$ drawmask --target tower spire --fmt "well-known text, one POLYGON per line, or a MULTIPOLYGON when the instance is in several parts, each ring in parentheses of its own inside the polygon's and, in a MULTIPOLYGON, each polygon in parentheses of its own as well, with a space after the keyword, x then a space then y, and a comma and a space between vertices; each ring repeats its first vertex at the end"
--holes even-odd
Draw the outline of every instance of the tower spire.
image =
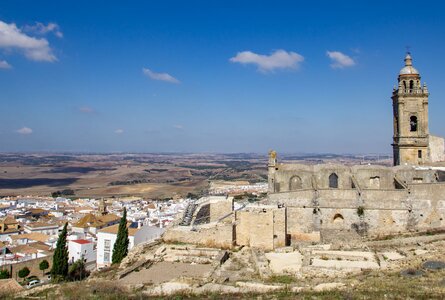
POLYGON ((412 66, 412 58, 410 52, 408 51, 406 55, 404 60, 405 62, 405 66, 412 66))

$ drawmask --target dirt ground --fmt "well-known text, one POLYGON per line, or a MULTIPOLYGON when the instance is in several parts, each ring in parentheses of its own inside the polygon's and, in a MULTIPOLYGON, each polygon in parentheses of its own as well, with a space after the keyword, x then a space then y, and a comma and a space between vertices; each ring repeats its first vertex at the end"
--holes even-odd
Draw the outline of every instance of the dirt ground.
POLYGON ((204 275, 211 270, 212 266, 209 264, 195 264, 176 262, 167 262, 163 261, 165 262, 160 262, 153 265, 147 269, 143 269, 138 272, 134 272, 125 277, 120 280, 121 283, 128 284, 137 284, 141 283, 148 284, 156 284, 169 281, 176 278, 183 276, 192 277, 199 277, 204 275))

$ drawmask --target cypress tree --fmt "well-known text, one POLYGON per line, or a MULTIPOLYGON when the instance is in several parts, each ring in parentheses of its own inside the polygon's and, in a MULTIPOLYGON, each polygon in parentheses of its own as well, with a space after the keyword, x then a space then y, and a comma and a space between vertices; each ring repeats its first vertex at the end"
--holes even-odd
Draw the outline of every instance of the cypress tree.
POLYGON ((123 259, 123 258, 127 256, 128 250, 129 241, 128 236, 128 231, 126 217, 126 208, 124 208, 123 215, 120 221, 117 236, 117 238, 113 248, 112 261, 113 264, 120 263, 123 259))
POLYGON ((67 244, 66 245, 67 231, 67 224, 66 222, 58 239, 53 257, 53 263, 51 271, 53 278, 57 280, 60 279, 65 279, 68 273, 68 262, 69 258, 67 244))

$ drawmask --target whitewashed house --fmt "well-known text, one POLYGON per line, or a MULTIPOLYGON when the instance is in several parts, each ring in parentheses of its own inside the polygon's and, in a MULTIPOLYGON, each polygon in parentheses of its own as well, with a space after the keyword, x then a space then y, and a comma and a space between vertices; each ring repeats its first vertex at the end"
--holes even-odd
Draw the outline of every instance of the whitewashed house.
POLYGON ((69 262, 74 262, 82 258, 86 260, 85 262, 88 263, 92 262, 96 260, 96 253, 94 249, 94 244, 92 241, 84 239, 80 239, 76 240, 70 240, 68 243, 69 262))
MULTIPOLYGON (((116 240, 119 224, 118 224, 101 229, 98 231, 97 238, 97 255, 96 260, 97 268, 107 267, 107 266, 111 265, 113 248, 116 240)), ((165 230, 165 229, 157 227, 151 226, 141 226, 141 223, 129 223, 127 224, 128 230, 129 245, 128 250, 132 249, 136 245, 154 240, 160 237, 165 230)))

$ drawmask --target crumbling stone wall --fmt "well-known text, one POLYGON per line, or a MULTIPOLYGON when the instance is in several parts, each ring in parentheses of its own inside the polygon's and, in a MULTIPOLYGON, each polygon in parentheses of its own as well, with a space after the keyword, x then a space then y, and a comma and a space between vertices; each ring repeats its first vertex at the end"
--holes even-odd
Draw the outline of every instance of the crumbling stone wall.
POLYGON ((433 162, 445 161, 444 152, 444 138, 436 136, 430 135, 429 136, 429 151, 430 161, 433 162))
POLYGON ((259 248, 266 250, 272 250, 286 245, 286 209, 273 206, 261 206, 259 207, 250 207, 245 210, 236 212, 236 244, 259 248))
POLYGON ((214 247, 219 248, 230 249, 233 245, 233 228, 232 224, 222 223, 224 224, 212 224, 197 226, 193 231, 189 228, 183 227, 176 227, 170 228, 165 232, 163 236, 163 240, 168 243, 188 243, 195 244, 207 247, 214 247))
POLYGON ((331 165, 307 166, 284 164, 277 164, 270 174, 274 179, 275 184, 281 183, 281 192, 269 192, 269 204, 284 205, 287 209, 286 233, 291 237, 292 242, 328 240, 340 240, 356 239, 365 236, 377 236, 402 233, 408 231, 445 229, 445 183, 438 182, 437 171, 428 169, 415 169, 411 167, 401 166, 391 168, 380 166, 356 166, 352 167, 331 165), (301 178, 312 178, 312 188, 302 188, 298 190, 285 190, 287 181, 294 176, 301 176, 301 178), (338 188, 329 188, 329 175, 335 172, 338 176, 338 188))

